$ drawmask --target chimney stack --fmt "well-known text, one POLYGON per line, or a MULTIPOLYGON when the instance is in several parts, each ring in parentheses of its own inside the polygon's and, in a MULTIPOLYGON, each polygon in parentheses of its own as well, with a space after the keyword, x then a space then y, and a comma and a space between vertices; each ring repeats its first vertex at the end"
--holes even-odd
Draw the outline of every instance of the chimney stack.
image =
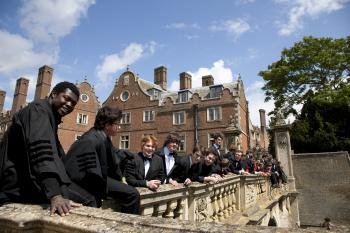
POLYGON ((11 112, 11 114, 13 114, 23 107, 26 103, 27 91, 28 93, 29 80, 25 78, 22 77, 17 80, 16 85, 13 101, 11 112))
POLYGON ((183 72, 181 73, 180 74, 180 90, 191 89, 192 87, 192 77, 189 73, 183 72))
POLYGON ((202 76, 202 87, 214 85, 214 79, 212 75, 205 75, 207 76, 202 76))
POLYGON ((6 94, 6 92, 2 90, 0 90, 0 115, 3 111, 4 105, 6 94))
POLYGON ((265 110, 263 109, 259 109, 260 120, 261 128, 262 130, 262 128, 266 128, 266 121, 265 110))
POLYGON ((43 99, 47 97, 50 91, 52 79, 53 72, 53 68, 50 67, 46 65, 42 66, 44 67, 39 68, 38 76, 37 81, 36 87, 34 100, 36 100, 43 99))
POLYGON ((162 90, 167 90, 167 68, 163 66, 161 66, 159 67, 154 69, 154 83, 162 87, 164 89, 162 90))

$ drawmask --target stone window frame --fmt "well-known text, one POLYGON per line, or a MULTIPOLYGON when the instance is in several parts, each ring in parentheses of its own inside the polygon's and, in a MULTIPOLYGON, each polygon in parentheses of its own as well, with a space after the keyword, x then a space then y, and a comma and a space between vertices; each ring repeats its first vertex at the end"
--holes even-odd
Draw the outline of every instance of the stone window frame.
POLYGON ((122 117, 120 123, 121 124, 130 124, 131 122, 131 112, 122 112, 122 117))
POLYGON ((78 112, 77 117, 76 123, 82 125, 87 125, 88 123, 88 114, 83 113, 79 113, 78 112))
POLYGON ((213 107, 208 107, 207 110, 207 122, 221 121, 222 119, 222 110, 221 106, 217 106, 213 107), (210 112, 213 111, 213 113, 210 112))
POLYGON ((128 134, 121 134, 120 137, 119 144, 119 148, 122 149, 130 149, 130 135, 128 134))
POLYGON ((153 110, 144 110, 143 113, 143 122, 151 122, 155 121, 155 111, 153 110))
POLYGON ((178 112, 173 112, 173 125, 182 125, 186 124, 186 112, 184 111, 176 111, 178 112), (183 116, 183 122, 182 120, 181 122, 181 118, 177 117, 179 116, 181 117, 182 114, 183 116), (177 120, 179 120, 180 118, 180 121, 177 120))

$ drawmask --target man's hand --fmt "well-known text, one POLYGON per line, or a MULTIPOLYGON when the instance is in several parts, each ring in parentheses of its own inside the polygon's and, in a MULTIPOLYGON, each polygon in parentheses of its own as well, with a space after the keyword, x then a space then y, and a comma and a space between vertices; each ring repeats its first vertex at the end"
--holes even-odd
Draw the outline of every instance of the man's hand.
POLYGON ((154 191, 158 189, 161 183, 161 181, 159 180, 149 180, 151 181, 147 181, 146 184, 148 188, 154 191))
POLYGON ((185 187, 186 186, 188 186, 192 183, 191 179, 187 178, 184 182, 185 187))
POLYGON ((50 215, 57 213, 61 216, 64 216, 69 215, 70 210, 76 207, 79 207, 83 205, 64 198, 60 195, 55 195, 57 196, 52 197, 50 201, 51 201, 50 215))

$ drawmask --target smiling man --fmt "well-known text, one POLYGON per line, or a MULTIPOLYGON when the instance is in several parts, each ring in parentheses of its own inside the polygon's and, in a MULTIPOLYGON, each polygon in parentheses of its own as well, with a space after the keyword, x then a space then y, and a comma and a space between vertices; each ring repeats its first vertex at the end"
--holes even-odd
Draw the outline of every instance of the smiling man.
POLYGON ((74 183, 72 183, 66 172, 62 159, 64 152, 59 141, 57 134, 58 125, 61 123, 61 118, 73 111, 79 97, 79 91, 75 85, 69 82, 61 82, 55 86, 47 99, 38 100, 31 103, 13 115, 12 123, 5 134, 0 146, 0 204, 8 202, 41 203, 50 203, 51 207, 51 214, 56 213, 62 216, 67 215, 72 208, 80 206, 82 204, 92 206, 97 206, 94 197, 74 183))

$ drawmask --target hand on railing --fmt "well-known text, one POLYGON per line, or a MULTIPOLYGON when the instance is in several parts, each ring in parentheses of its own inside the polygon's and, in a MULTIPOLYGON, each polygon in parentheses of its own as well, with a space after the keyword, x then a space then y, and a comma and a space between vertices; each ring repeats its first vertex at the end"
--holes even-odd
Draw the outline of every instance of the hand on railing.
POLYGON ((183 184, 186 186, 188 186, 192 184, 192 183, 191 179, 187 178, 184 182, 183 184))
POLYGON ((146 184, 149 189, 153 191, 157 190, 159 187, 161 183, 161 181, 159 180, 149 180, 151 181, 147 181, 146 184))

